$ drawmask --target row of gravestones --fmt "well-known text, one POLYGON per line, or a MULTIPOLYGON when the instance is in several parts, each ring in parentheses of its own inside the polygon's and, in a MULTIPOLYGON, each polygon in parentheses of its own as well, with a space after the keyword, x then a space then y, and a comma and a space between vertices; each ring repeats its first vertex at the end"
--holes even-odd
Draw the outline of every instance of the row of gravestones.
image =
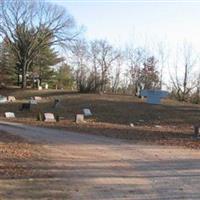
MULTIPOLYGON (((13 96, 8 96, 8 97, 0 95, 0 103, 13 102, 17 101, 15 100, 17 99, 13 96)), ((36 101, 38 101, 42 100, 42 97, 36 96, 34 98, 33 96, 30 100, 30 104, 32 101, 32 104, 36 104, 36 101)))
MULTIPOLYGON (((33 105, 38 103, 36 102, 42 100, 42 97, 36 96, 35 97, 31 97, 29 101, 29 103, 23 103, 21 108, 20 109, 20 110, 29 109, 30 109, 30 105, 33 104, 33 105)), ((13 102, 17 101, 15 100, 17 99, 13 96, 9 96, 7 97, 0 95, 0 103, 13 102)), ((6 118, 15 118, 15 113, 13 112, 5 112, 4 114, 6 118)))
POLYGON ((8 97, 0 95, 0 103, 12 102, 16 101, 16 98, 13 96, 8 96, 8 97))
MULTIPOLYGON (((160 100, 163 98, 167 97, 168 96, 168 92, 167 91, 157 90, 142 90, 140 93, 141 96, 143 97, 147 97, 147 103, 152 104, 160 104, 160 100)), ((9 96, 7 97, 0 95, 0 103, 11 102, 17 101, 15 100, 17 99, 13 96, 9 96)), ((36 102, 41 100, 41 97, 35 97, 30 100, 30 104, 36 104, 38 103, 36 102)), ((55 100, 55 108, 56 106, 59 102, 59 100, 56 102, 55 100)))
MULTIPOLYGON (((85 122, 84 117, 88 117, 92 116, 91 110, 87 108, 83 109, 83 114, 76 114, 75 118, 75 122, 78 123, 83 123, 85 122)), ((53 113, 44 113, 44 121, 47 122, 54 122, 58 121, 53 113)), ((15 113, 11 112, 5 112, 5 117, 8 118, 15 118, 15 113)))

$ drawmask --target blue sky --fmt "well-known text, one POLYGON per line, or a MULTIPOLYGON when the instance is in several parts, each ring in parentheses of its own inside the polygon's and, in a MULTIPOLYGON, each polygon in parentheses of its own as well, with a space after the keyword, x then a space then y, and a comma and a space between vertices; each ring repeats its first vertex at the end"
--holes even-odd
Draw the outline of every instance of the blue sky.
POLYGON ((155 42, 166 41, 171 45, 175 45, 178 42, 186 41, 193 44, 195 48, 200 47, 200 1, 190 1, 184 3, 180 1, 176 3, 160 1, 151 3, 147 1, 136 2, 126 1, 116 1, 112 0, 106 1, 86 1, 84 0, 80 1, 76 0, 72 1, 59 1, 53 0, 53 2, 63 5, 73 16, 78 24, 86 27, 85 35, 90 39, 100 38, 107 39, 112 43, 116 45, 122 45, 131 41, 136 41, 138 44, 155 42))

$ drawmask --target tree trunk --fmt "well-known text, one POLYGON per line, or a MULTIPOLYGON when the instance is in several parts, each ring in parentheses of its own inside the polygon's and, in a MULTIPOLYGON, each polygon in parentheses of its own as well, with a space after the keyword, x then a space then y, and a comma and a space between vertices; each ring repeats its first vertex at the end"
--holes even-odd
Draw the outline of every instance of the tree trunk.
POLYGON ((20 75, 18 71, 17 78, 17 86, 20 86, 20 75))
POLYGON ((22 89, 26 89, 27 85, 26 73, 25 75, 23 72, 22 77, 22 89))
POLYGON ((26 89, 27 87, 27 73, 32 63, 32 60, 29 60, 25 58, 24 61, 24 63, 22 65, 22 89, 26 89))
POLYGON ((21 85, 22 89, 26 89, 27 85, 27 81, 26 72, 26 68, 25 63, 22 69, 22 87, 21 85))

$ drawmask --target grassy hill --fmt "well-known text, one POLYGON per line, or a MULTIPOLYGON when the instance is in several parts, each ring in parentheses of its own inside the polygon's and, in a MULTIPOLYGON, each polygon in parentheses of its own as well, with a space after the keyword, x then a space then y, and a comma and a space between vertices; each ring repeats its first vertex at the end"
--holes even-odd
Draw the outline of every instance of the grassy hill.
POLYGON ((4 112, 8 111, 15 112, 17 118, 14 120, 16 121, 43 126, 59 127, 71 130, 93 134, 97 134, 128 139, 132 142, 147 142, 163 144, 167 144, 184 145, 192 147, 196 147, 200 146, 199 141, 195 141, 191 139, 193 134, 193 124, 199 123, 200 119, 200 105, 185 104, 170 100, 164 100, 161 105, 148 105, 142 100, 132 96, 120 95, 113 95, 105 94, 101 95, 97 94, 81 94, 64 91, 48 90, 39 91, 35 90, 11 90, 0 90, 0 94, 8 96, 11 95, 16 97, 17 101, 12 103, 0 104, 0 118, 4 120, 4 112), (36 121, 38 112, 52 112, 62 117, 62 121, 55 123, 46 123, 36 121), (74 123, 75 113, 81 113, 83 108, 90 108, 93 114, 90 118, 86 119, 87 123, 77 125, 74 123), (32 107, 31 111, 19 111, 22 102, 27 102, 31 96, 39 96, 43 97, 42 101, 32 107), (57 108, 53 108, 53 103, 55 99, 60 99, 60 104, 57 108), (130 123, 134 123, 134 127, 130 127, 130 123))

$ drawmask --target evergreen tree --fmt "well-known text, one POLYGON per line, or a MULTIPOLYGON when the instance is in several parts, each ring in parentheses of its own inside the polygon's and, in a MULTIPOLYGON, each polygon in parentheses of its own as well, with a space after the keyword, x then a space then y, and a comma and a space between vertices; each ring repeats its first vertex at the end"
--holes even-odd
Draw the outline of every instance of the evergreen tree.
POLYGON ((2 85, 6 84, 7 85, 8 83, 11 84, 16 80, 16 76, 15 71, 16 60, 13 54, 12 53, 11 48, 10 50, 8 43, 7 45, 6 41, 2 41, 4 42, 0 43, 0 82, 2 85))
POLYGON ((58 56, 57 52, 53 49, 48 46, 39 51, 38 55, 36 57, 31 68, 31 76, 32 78, 36 77, 39 79, 40 85, 45 82, 52 82, 53 77, 55 74, 54 70, 52 67, 58 64, 62 61, 63 61, 63 58, 59 57, 58 56))
POLYGON ((55 83, 57 87, 58 88, 69 89, 73 89, 74 81, 72 70, 70 66, 68 64, 64 63, 63 63, 59 69, 56 74, 55 83))

